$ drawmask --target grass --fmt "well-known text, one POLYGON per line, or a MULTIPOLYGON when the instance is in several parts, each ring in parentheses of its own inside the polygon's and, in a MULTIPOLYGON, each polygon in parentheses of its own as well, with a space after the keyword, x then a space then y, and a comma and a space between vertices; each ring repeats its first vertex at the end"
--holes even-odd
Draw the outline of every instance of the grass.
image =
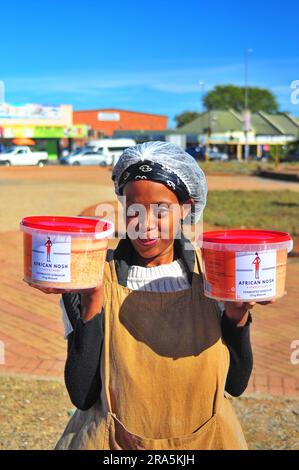
MULTIPOLYGON (((219 173, 228 174, 236 174, 247 175, 256 174, 261 167, 264 170, 275 170, 275 162, 265 162, 261 163, 256 161, 250 161, 248 162, 233 160, 231 161, 223 161, 225 162, 217 161, 207 161, 209 162, 202 161, 198 162, 203 171, 207 174, 219 173)), ((281 171, 288 170, 295 170, 299 171, 299 162, 286 162, 280 164, 278 169, 281 171)))
MULTIPOLYGON (((52 450, 63 431, 73 411, 73 406, 70 402, 64 384, 53 380, 39 380, 0 376, 0 404, 1 408, 0 417, 0 450, 52 450)), ((299 449, 298 430, 299 403, 298 399, 290 399, 266 396, 262 397, 253 397, 245 396, 231 400, 232 404, 241 423, 248 445, 250 449, 299 449)))
POLYGON ((216 190, 208 193, 207 205, 204 214, 204 220, 211 225, 227 228, 252 228, 287 231, 294 236, 299 233, 299 197, 298 193, 286 190, 282 191, 252 191, 230 190, 220 191, 216 190))

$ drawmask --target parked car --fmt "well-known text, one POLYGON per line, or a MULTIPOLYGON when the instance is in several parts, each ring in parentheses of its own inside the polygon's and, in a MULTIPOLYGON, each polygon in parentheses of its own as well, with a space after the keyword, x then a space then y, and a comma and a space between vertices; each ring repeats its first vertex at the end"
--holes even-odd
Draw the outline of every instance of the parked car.
POLYGON ((260 156, 255 155, 251 156, 251 159, 255 161, 262 162, 269 162, 271 159, 271 155, 269 154, 265 154, 261 156, 260 156))
POLYGON ((69 155, 61 157, 60 162, 66 165, 96 165, 105 166, 114 165, 120 156, 127 147, 137 144, 133 139, 102 139, 89 142, 87 146, 77 149, 69 155))
POLYGON ((203 147, 198 146, 194 146, 186 149, 186 152, 190 154, 192 156, 197 160, 205 160, 205 148, 203 147))
POLYGON ((208 156, 209 160, 214 160, 225 161, 229 160, 229 157, 227 153, 221 152, 217 150, 212 150, 208 152, 208 156))
POLYGON ((102 152, 98 152, 94 151, 90 148, 85 147, 83 148, 79 148, 72 152, 68 155, 62 156, 60 159, 60 164, 65 165, 72 165, 76 166, 83 165, 95 165, 106 166, 107 162, 102 152))
POLYGON ((136 141, 134 139, 126 138, 117 138, 113 139, 103 139, 91 141, 88 144, 88 148, 99 153, 102 153, 105 158, 108 165, 115 165, 121 155, 126 148, 136 145, 136 141))
MULTIPOLYGON (((199 160, 205 160, 205 152, 206 154, 205 146, 196 146, 194 147, 188 147, 186 151, 196 159, 199 160)), ((229 160, 229 158, 228 154, 219 151, 214 149, 209 149, 208 152, 208 159, 211 160, 216 160, 225 161, 229 160)))
POLYGON ((13 147, 0 154, 0 164, 6 166, 25 165, 29 166, 30 165, 44 166, 48 161, 48 153, 44 151, 40 151, 38 152, 32 151, 30 147, 24 146, 19 146, 17 147, 13 147))
POLYGON ((286 157, 284 157, 282 161, 289 162, 299 162, 299 150, 295 151, 292 151, 287 154, 286 157))

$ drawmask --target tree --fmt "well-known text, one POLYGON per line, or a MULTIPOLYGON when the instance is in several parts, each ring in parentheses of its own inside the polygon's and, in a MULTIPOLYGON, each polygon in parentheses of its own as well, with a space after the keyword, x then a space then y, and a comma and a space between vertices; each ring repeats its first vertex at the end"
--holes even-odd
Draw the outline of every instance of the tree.
POLYGON ((199 115, 199 113, 195 112, 184 112, 178 115, 174 118, 176 122, 176 127, 179 128, 195 120, 199 115))
MULTIPOLYGON (((204 105, 207 110, 227 110, 231 108, 241 112, 244 108, 244 104, 245 88, 232 85, 217 85, 214 89, 207 93, 204 98, 204 105)), ((278 113, 278 104, 275 97, 271 91, 267 89, 255 87, 248 87, 247 91, 248 93, 248 107, 251 112, 264 111, 270 113, 278 113)))

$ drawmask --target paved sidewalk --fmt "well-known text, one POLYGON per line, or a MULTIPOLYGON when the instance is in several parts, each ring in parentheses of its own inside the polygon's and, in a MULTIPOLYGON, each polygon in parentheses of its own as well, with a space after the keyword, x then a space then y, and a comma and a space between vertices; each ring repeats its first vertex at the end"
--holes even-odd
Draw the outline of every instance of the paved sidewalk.
MULTIPOLYGON (((58 302, 58 296, 45 294, 26 285, 22 280, 22 235, 17 232, 0 233, 0 276, 1 288, 0 311, 0 339, 5 345, 5 364, 0 365, 0 374, 29 374, 34 376, 53 377, 62 378, 66 354, 66 343, 63 337, 63 330, 58 302)), ((290 357, 292 352, 291 345, 292 341, 299 339, 298 327, 299 323, 299 293, 297 281, 299 277, 299 258, 289 258, 287 281, 288 295, 273 305, 265 307, 258 306, 253 309, 252 342, 254 354, 254 371, 246 393, 269 393, 276 395, 299 396, 299 366, 291 364, 290 357)))
MULTIPOLYGON (((1 345, 5 350, 5 363, 0 365, 0 374, 24 374, 32 376, 55 377, 62 379, 66 355, 66 343, 63 337, 63 330, 58 296, 45 294, 28 286, 22 281, 23 269, 22 235, 18 230, 19 221, 24 215, 45 214, 77 214, 85 207, 85 213, 92 215, 96 201, 112 200, 114 195, 110 169, 97 167, 62 167, 54 166, 44 168, 26 167, 1 168, 0 173, 0 212, 5 215, 0 222, 0 342, 0 363, 1 361, 1 345)), ((299 258, 290 258, 287 273, 287 285, 288 295, 273 305, 265 307, 258 306, 253 309, 252 340, 254 355, 254 370, 246 393, 270 393, 276 395, 299 395, 299 365, 291 364, 291 343, 295 340, 299 340, 299 258)), ((230 188, 252 190, 278 190, 287 189, 299 192, 299 184, 268 180, 256 177, 224 175, 207 175, 209 190, 230 188)))

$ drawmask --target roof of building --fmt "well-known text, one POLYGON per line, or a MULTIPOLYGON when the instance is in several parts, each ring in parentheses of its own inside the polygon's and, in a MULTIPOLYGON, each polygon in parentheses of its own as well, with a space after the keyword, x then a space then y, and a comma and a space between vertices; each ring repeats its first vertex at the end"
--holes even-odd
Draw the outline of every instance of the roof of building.
POLYGON ((202 133, 203 129, 207 128, 211 128, 213 133, 221 133, 232 130, 242 130, 242 120, 239 120, 237 115, 233 112, 220 110, 219 111, 215 110, 210 112, 204 112, 193 121, 183 126, 178 129, 181 133, 190 134, 195 134, 202 133))
POLYGON ((143 114, 151 116, 156 116, 168 118, 168 116, 166 115, 154 113, 150 113, 141 111, 137 111, 127 110, 116 108, 96 108, 98 109, 79 110, 74 110, 73 113, 92 112, 123 112, 137 114, 143 114))
MULTIPOLYGON (((203 113, 194 120, 178 129, 180 133, 189 134, 202 134, 204 129, 209 128, 211 129, 212 133, 220 133, 234 131, 243 131, 243 120, 241 114, 234 110, 211 110, 203 113)), ((259 112, 251 114, 251 126, 256 135, 293 135, 295 136, 299 134, 299 122, 286 113, 282 113, 274 115, 260 111, 259 112)))
POLYGON ((119 130, 115 130, 113 134, 114 137, 145 136, 164 136, 176 134, 181 134, 180 130, 176 129, 168 129, 166 130, 119 130))

